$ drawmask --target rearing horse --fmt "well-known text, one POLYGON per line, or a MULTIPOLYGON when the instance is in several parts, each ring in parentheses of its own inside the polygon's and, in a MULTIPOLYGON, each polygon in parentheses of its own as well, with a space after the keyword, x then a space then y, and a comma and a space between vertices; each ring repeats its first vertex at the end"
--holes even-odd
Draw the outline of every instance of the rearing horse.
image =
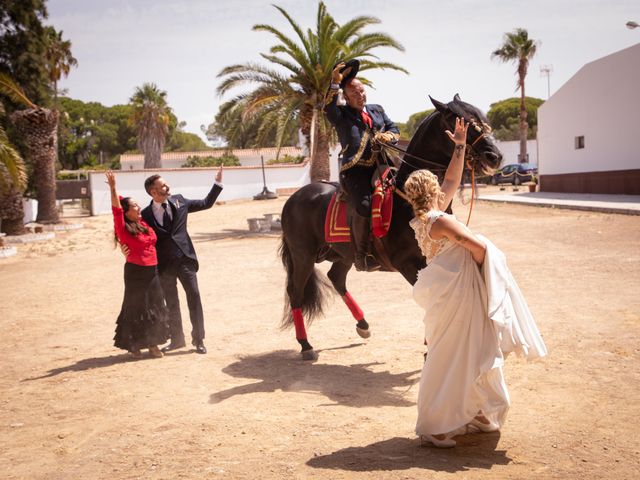
MULTIPOLYGON (((308 341, 303 317, 309 322, 322 313, 324 301, 329 285, 315 268, 315 263, 329 261, 333 263, 327 275, 333 287, 340 295, 357 322, 356 327, 358 334, 365 339, 370 336, 369 326, 362 311, 346 289, 346 277, 354 262, 352 243, 328 244, 325 240, 324 228, 325 216, 332 196, 339 187, 331 183, 312 183, 300 189, 290 197, 284 205, 281 217, 282 227, 282 240, 280 248, 280 255, 287 274, 285 309, 282 324, 283 328, 294 325, 297 339, 302 348, 302 357, 306 360, 316 360, 318 355, 308 341)), ((430 169, 442 178, 451 158, 454 145, 444 132, 453 128, 456 117, 461 117, 471 124, 467 136, 468 154, 473 157, 475 168, 486 171, 496 168, 503 157, 490 135, 491 130, 483 113, 475 107, 464 102, 457 95, 446 105, 431 98, 436 110, 422 122, 410 143, 396 177, 396 189, 403 191, 404 183, 411 172, 417 169, 430 169)), ((387 235, 381 239, 390 264, 411 284, 416 283, 418 271, 426 266, 426 262, 415 239, 414 233, 408 222, 413 218, 412 206, 399 194, 394 200, 391 224, 387 235)))

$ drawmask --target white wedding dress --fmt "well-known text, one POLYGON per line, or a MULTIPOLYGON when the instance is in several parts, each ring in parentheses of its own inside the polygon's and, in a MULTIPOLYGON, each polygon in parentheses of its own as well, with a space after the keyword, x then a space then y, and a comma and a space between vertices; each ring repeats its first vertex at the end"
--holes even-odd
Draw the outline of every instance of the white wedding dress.
POLYGON ((487 247, 485 262, 480 270, 468 250, 446 239, 435 241, 429 235, 432 224, 446 213, 439 211, 430 211, 425 218, 417 217, 410 221, 421 249, 427 260, 427 267, 420 271, 413 289, 414 300, 424 309, 425 337, 428 343, 428 354, 422 370, 418 398, 417 435, 454 434, 462 429, 481 411, 494 425, 503 426, 510 403, 502 368, 505 356, 512 351, 530 360, 546 355, 546 348, 524 299, 506 264, 504 254, 485 237, 478 236, 487 247))

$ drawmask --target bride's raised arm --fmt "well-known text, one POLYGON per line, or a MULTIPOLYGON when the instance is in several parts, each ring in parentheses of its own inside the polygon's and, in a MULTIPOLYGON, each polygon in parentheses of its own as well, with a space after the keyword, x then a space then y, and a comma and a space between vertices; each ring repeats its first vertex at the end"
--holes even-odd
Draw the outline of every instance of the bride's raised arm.
POLYGON ((455 193, 461 182, 464 165, 467 131, 468 125, 463 118, 457 117, 453 134, 448 130, 445 132, 455 144, 451 160, 445 174, 441 189, 443 193, 438 206, 440 210, 444 211, 452 200, 455 193))

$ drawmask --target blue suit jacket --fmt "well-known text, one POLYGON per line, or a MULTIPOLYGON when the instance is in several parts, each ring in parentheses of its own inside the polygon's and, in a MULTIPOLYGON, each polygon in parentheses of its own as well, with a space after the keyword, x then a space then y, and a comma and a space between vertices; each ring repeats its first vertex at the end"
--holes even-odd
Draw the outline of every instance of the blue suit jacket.
POLYGON ((214 184, 207 196, 201 200, 190 200, 179 194, 171 195, 167 200, 172 212, 172 220, 170 232, 166 230, 156 221, 152 208, 152 202, 142 210, 141 215, 145 222, 153 228, 158 238, 156 245, 158 260, 158 266, 160 270, 180 254, 193 259, 196 263, 196 271, 198 267, 198 262, 194 247, 187 231, 187 214, 211 208, 222 190, 220 185, 214 184), (178 253, 176 248, 180 249, 178 253))
POLYGON ((326 105, 324 110, 327 118, 335 127, 342 149, 340 153, 341 171, 356 165, 369 166, 374 164, 371 153, 371 137, 377 132, 392 132, 399 136, 399 130, 395 124, 386 114, 382 106, 374 104, 365 105, 366 110, 372 118, 373 129, 369 129, 362 119, 359 111, 346 105, 341 107, 337 105, 338 94, 334 94, 330 103, 326 105))

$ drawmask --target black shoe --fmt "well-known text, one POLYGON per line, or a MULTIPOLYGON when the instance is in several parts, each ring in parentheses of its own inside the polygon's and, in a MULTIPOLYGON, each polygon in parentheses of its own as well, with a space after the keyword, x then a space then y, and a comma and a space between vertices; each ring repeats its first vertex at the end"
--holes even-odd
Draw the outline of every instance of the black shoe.
POLYGON ((165 353, 168 352, 183 348, 187 345, 186 344, 183 340, 182 342, 172 342, 168 345, 162 348, 161 351, 165 353))
POLYGON ((202 340, 194 342, 194 344, 196 348, 196 353, 201 354, 206 354, 207 352, 207 350, 202 340))

